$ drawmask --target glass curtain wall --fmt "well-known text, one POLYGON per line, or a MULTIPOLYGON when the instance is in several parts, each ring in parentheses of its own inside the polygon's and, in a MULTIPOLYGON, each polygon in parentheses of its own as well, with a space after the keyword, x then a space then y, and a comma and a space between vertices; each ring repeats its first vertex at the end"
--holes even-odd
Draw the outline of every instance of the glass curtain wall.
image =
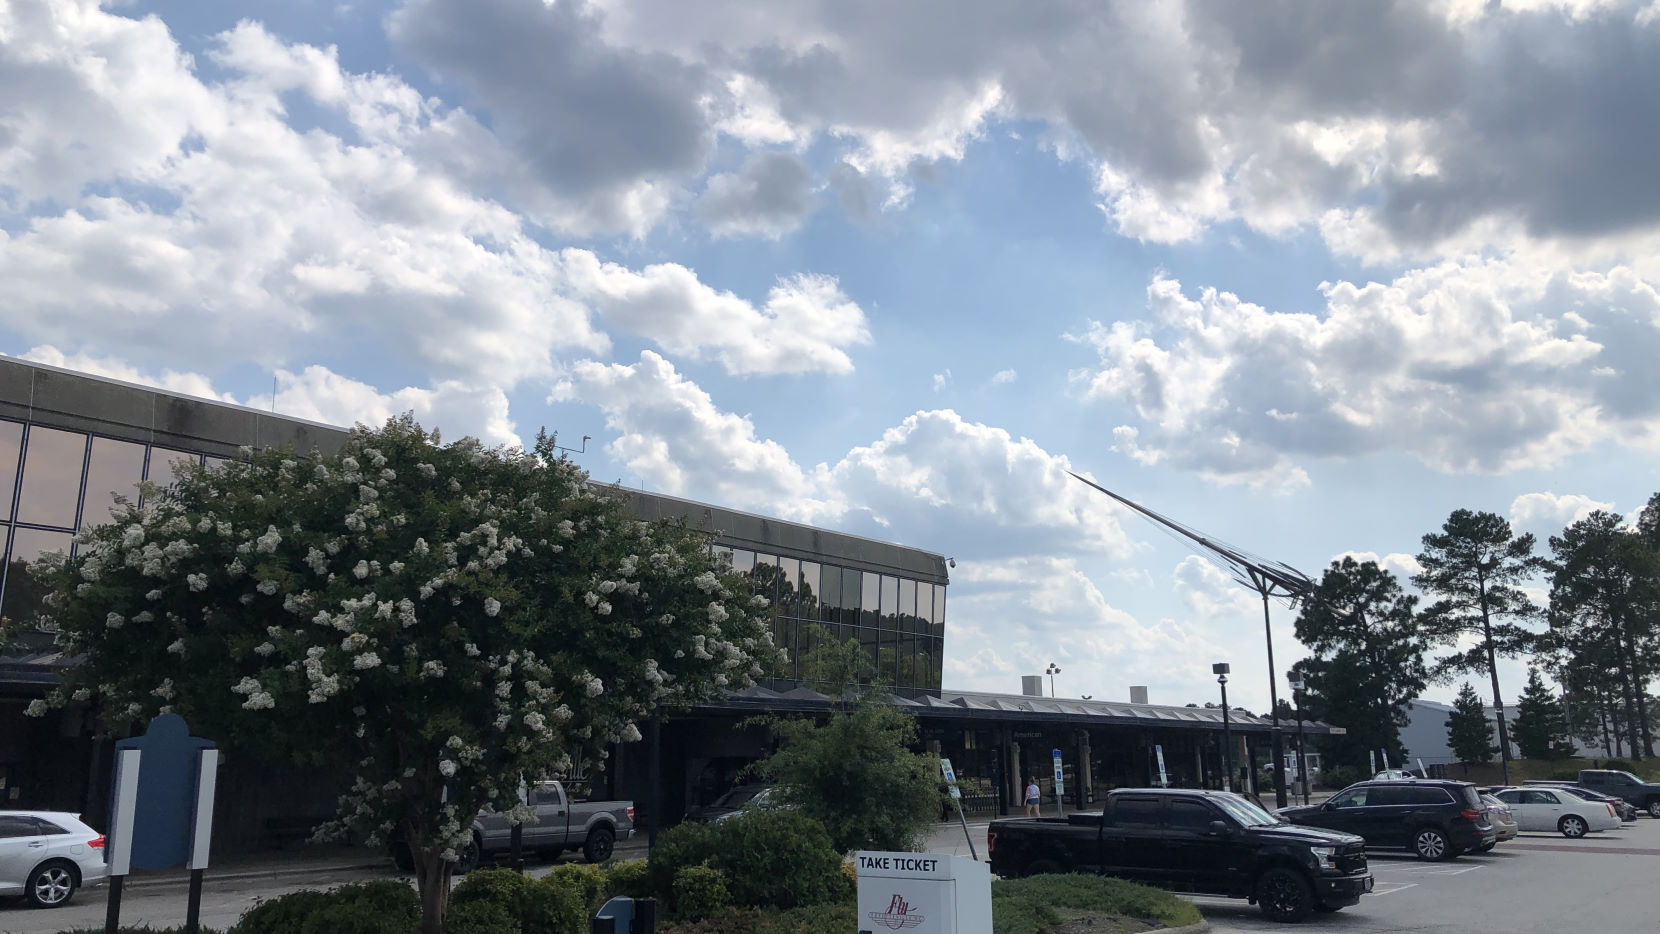
MULTIPOLYGON (((0 420, 0 543, 6 560, 0 573, 0 616, 22 623, 38 617, 45 594, 26 569, 42 555, 70 551, 75 530, 110 522, 118 497, 132 503, 140 499, 138 484, 146 478, 165 487, 172 482, 181 462, 202 463, 202 455, 32 424, 0 420)), ((207 458, 210 463, 222 462, 222 458, 207 458)))
POLYGON ((941 661, 943 657, 945 586, 834 565, 720 546, 715 550, 730 559, 733 569, 749 577, 754 592, 769 599, 773 606, 775 643, 786 651, 787 661, 768 685, 783 691, 813 680, 816 675, 805 665, 816 638, 858 641, 875 669, 874 683, 903 696, 938 693, 941 687, 941 661))

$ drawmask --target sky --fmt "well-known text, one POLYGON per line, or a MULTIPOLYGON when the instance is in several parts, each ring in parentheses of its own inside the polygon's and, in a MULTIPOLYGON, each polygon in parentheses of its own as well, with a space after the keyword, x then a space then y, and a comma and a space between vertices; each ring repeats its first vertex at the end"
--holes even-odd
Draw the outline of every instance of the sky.
MULTIPOLYGON (((1232 664, 1231 702, 1264 711, 1270 683, 1260 600, 1187 547, 1068 476, 1070 470, 1212 535, 1315 576, 1336 556, 1365 555, 1409 576, 1422 539, 1459 507, 1497 512, 1542 540, 1599 507, 1632 516, 1656 489, 1660 428, 1660 0, 1430 0, 1396 3, 890 0, 401 0, 397 2, 0 0, 0 353, 332 423, 378 422, 406 410, 446 434, 520 445, 546 427, 597 478, 916 546, 952 557, 945 667, 947 688, 1019 692, 1020 677, 1058 664, 1057 693, 1127 701, 1132 684, 1173 705, 1214 699, 1213 662, 1232 664)), ((1298 660, 1291 609, 1273 606, 1274 671, 1298 660)), ((1525 667, 1500 668, 1512 701, 1525 667)))

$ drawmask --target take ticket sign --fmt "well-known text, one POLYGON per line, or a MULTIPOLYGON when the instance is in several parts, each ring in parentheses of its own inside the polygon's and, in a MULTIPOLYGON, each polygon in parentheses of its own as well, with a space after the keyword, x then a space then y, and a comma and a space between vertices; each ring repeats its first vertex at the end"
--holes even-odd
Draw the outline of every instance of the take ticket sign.
POLYGON ((887 934, 901 931, 910 934, 991 934, 991 891, 989 867, 976 861, 942 854, 869 851, 856 853, 857 887, 857 919, 859 934, 887 934))

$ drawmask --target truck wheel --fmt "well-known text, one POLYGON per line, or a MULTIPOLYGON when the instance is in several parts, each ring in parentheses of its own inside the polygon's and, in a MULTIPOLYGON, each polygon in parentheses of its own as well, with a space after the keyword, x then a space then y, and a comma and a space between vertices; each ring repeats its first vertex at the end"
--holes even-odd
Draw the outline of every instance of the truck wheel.
POLYGON ((1315 908, 1312 887, 1300 872, 1282 866, 1268 869, 1259 877, 1256 888, 1256 899, 1263 913, 1272 920, 1283 923, 1296 923, 1308 916, 1315 908))
POLYGON ((612 854, 614 845, 614 834, 610 828, 601 826, 596 828, 590 832, 583 847, 583 853, 586 860, 590 863, 600 863, 610 858, 612 854))
POLYGON ((480 840, 475 836, 460 854, 453 868, 454 873, 463 875, 477 868, 482 856, 482 849, 480 840))
POLYGON ((1646 811, 1651 818, 1660 819, 1660 797, 1649 799, 1646 804, 1646 811))
POLYGON ((1581 817, 1571 814, 1565 816, 1559 821, 1558 829, 1566 838, 1575 839, 1585 836, 1587 832, 1587 825, 1581 817))

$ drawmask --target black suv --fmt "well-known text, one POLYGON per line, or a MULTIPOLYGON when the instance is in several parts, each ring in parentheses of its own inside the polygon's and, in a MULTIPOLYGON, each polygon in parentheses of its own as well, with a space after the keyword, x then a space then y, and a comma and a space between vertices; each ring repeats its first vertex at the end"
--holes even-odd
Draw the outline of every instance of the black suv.
POLYGON ((1321 805, 1280 809, 1276 814, 1289 822, 1353 833, 1364 838, 1370 848, 1404 848, 1427 860, 1443 860, 1496 843, 1497 836, 1474 784, 1463 782, 1428 780, 1364 782, 1349 786, 1321 805))
POLYGON ((1354 835, 1287 825, 1238 794, 1157 788, 1112 790, 1103 813, 1077 813, 1060 818, 993 821, 988 830, 987 850, 992 871, 1005 878, 1052 873, 1091 873, 1122 878, 1179 892, 1242 898, 1258 903, 1265 914, 1276 921, 1295 922, 1316 911, 1334 911, 1355 904, 1373 887, 1362 840, 1354 835))

